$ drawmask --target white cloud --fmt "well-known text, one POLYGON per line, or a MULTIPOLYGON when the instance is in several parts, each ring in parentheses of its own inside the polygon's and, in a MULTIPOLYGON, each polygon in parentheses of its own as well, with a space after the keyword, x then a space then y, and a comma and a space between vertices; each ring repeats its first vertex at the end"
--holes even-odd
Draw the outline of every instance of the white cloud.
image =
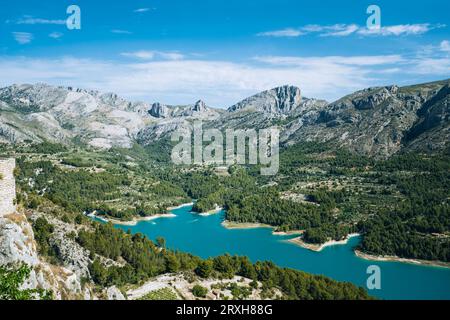
POLYGON ((154 58, 155 56, 155 51, 148 51, 140 50, 142 51, 127 52, 121 53, 121 55, 126 57, 142 59, 146 60, 150 60, 154 58))
POLYGON ((323 37, 327 36, 330 37, 342 37, 354 34, 362 36, 395 36, 418 35, 426 33, 434 29, 445 27, 445 25, 441 24, 434 25, 427 23, 422 24, 411 24, 384 26, 378 29, 368 29, 367 27, 354 24, 315 25, 308 25, 298 28, 290 28, 259 33, 257 34, 258 36, 277 37, 297 37, 309 34, 317 34, 323 37))
POLYGON ((366 87, 396 83, 400 80, 446 77, 450 74, 450 58, 442 56, 442 51, 437 50, 441 56, 435 52, 430 55, 408 57, 397 55, 357 56, 329 56, 319 57, 271 56, 257 57, 246 63, 239 63, 224 61, 197 60, 171 60, 151 59, 158 57, 158 51, 140 51, 141 60, 137 61, 116 60, 110 61, 64 57, 55 59, 19 58, 0 57, 0 70, 9 77, 0 77, 0 85, 9 85, 13 83, 30 83, 43 82, 52 84, 85 88, 117 93, 132 100, 159 101, 170 104, 184 104, 193 102, 201 98, 207 101, 210 106, 227 107, 255 93, 275 87, 288 84, 299 86, 306 97, 324 98, 331 101, 352 92, 366 87))
POLYGON ((446 40, 445 40, 440 43, 440 50, 446 52, 450 52, 450 41, 446 40))
POLYGON ((334 36, 336 37, 347 36, 357 31, 360 27, 355 24, 335 24, 333 25, 307 25, 301 28, 302 31, 306 33, 317 33, 321 36, 334 36))
POLYGON ((57 32, 53 32, 49 34, 49 37, 54 39, 58 39, 62 37, 63 35, 63 33, 57 32))
POLYGON ((27 44, 31 42, 33 38, 33 34, 25 32, 13 32, 12 34, 14 38, 19 44, 24 45, 22 44, 27 44))
POLYGON ((347 36, 352 34, 358 30, 359 30, 359 26, 355 25, 356 24, 352 24, 350 25, 336 25, 334 26, 330 29, 321 34, 321 36, 325 36, 340 37, 347 36))
POLYGON ((450 74, 450 58, 446 57, 426 57, 422 58, 418 58, 413 60, 412 62, 414 66, 414 70, 406 70, 406 73, 416 74, 423 75, 430 75, 440 76, 448 78, 450 74))
MULTIPOLYGON (((370 68, 365 68, 358 58, 353 57, 356 65, 351 64, 350 57, 346 62, 347 64, 336 63, 336 59, 307 58, 301 63, 288 66, 259 61, 258 65, 218 61, 190 60, 156 61, 137 63, 129 63, 114 61, 103 61, 88 59, 62 58, 58 59, 37 59, 25 58, 8 60, 0 59, 0 68, 4 74, 8 74, 7 83, 1 84, 44 82, 59 85, 75 86, 104 91, 111 91, 133 99, 143 99, 149 101, 161 101, 172 104, 189 103, 200 98, 204 99, 213 106, 227 107, 246 97, 261 91, 286 84, 298 85, 307 96, 325 98, 331 100, 358 89, 374 84, 370 68)), ((5 81, 4 77, 0 81, 5 81)))
POLYGON ((180 53, 176 52, 153 51, 140 50, 141 51, 127 52, 121 53, 121 55, 127 57, 140 59, 145 60, 151 60, 157 57, 161 58, 165 60, 180 60, 184 58, 184 55, 180 53))
POLYGON ((115 29, 111 30, 111 33, 120 34, 132 34, 132 32, 125 30, 118 29, 115 29))
POLYGON ((336 56, 314 57, 300 57, 278 56, 271 56, 255 57, 254 60, 275 65, 294 66, 305 66, 317 64, 354 65, 352 66, 370 66, 392 64, 404 61, 404 59, 399 55, 383 55, 379 56, 336 56))
POLYGON ((142 13, 147 12, 151 10, 151 8, 139 8, 133 11, 136 13, 142 13))
POLYGON ((402 25, 384 26, 378 29, 359 28, 358 34, 363 35, 371 35, 390 36, 413 35, 417 35, 426 33, 434 29, 439 28, 444 26, 442 25, 433 25, 427 23, 423 24, 408 24, 402 25))
POLYGON ((184 55, 176 52, 157 52, 157 55, 161 56, 163 59, 172 60, 180 60, 184 58, 184 55))
POLYGON ((15 22, 18 24, 34 25, 39 24, 44 24, 49 25, 47 24, 54 25, 64 25, 66 24, 66 20, 58 19, 46 19, 29 17, 25 17, 15 22))
POLYGON ((257 34, 258 36, 277 37, 296 37, 306 34, 300 30, 289 28, 286 29, 273 31, 259 33, 257 34))

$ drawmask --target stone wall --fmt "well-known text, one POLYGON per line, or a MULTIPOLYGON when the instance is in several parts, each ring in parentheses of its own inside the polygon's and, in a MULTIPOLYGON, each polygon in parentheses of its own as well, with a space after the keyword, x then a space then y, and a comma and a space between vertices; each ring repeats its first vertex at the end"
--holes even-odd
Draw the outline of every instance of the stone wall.
POLYGON ((15 159, 0 159, 0 217, 14 212, 16 211, 16 207, 14 203, 16 197, 15 180, 13 172, 15 167, 15 159))

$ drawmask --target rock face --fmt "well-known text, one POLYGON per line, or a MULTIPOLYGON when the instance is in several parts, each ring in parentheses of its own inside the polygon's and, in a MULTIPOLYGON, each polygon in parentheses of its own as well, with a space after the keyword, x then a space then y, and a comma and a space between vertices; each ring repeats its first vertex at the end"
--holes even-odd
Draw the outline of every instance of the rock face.
POLYGON ((169 116, 169 112, 167 106, 163 105, 159 103, 154 103, 151 108, 149 112, 153 117, 160 118, 165 118, 169 116))
POLYGON ((448 146, 449 136, 449 80, 404 87, 392 86, 369 88, 351 94, 331 103, 322 100, 303 98, 300 89, 292 86, 283 86, 259 93, 236 104, 226 111, 210 108, 201 99, 192 105, 172 106, 156 103, 151 106, 141 102, 131 103, 115 95, 77 89, 53 87, 45 85, 17 85, 0 89, 0 142, 18 142, 26 139, 36 141, 49 140, 63 143, 82 142, 97 148, 130 147, 136 142, 146 145, 167 137, 175 130, 188 130, 194 120, 202 120, 205 128, 232 129, 260 129, 278 125, 281 131, 280 141, 285 144, 293 144, 305 141, 327 142, 363 155, 384 158, 403 150, 411 149, 429 151, 440 150, 448 146))
POLYGON ((273 114, 281 114, 286 115, 290 113, 301 104, 301 91, 299 88, 292 86, 283 86, 281 87, 275 88, 258 94, 244 100, 229 108, 228 111, 232 112, 234 111, 246 109, 273 114))
POLYGON ((192 110, 195 112, 204 112, 208 111, 208 109, 205 103, 201 100, 200 100, 196 102, 192 110))
POLYGON ((138 109, 140 105, 131 103, 113 94, 101 94, 97 92, 70 88, 54 87, 42 84, 35 85, 15 85, 0 89, 0 132, 4 141, 13 142, 22 141, 26 139, 39 142, 43 140, 66 143, 70 143, 75 139, 97 148, 108 148, 115 146, 130 147, 133 142, 133 135, 143 127, 150 116, 142 116, 138 109))
POLYGON ((89 258, 89 252, 74 241, 68 238, 67 234, 74 231, 74 225, 64 223, 44 213, 30 211, 26 214, 17 212, 0 217, 0 265, 18 265, 24 263, 32 269, 29 277, 22 286, 23 289, 39 289, 51 290, 55 299, 82 299, 87 300, 100 298, 114 300, 125 300, 123 294, 115 287, 108 288, 105 292, 98 297, 94 294, 90 284, 82 285, 82 279, 90 279, 88 264, 92 262, 89 258), (32 226, 28 220, 32 220, 43 216, 53 225, 55 230, 52 236, 51 245, 57 247, 61 261, 60 265, 52 265, 39 256, 32 226))
POLYGON ((119 289, 117 287, 113 286, 106 289, 106 295, 108 300, 126 300, 126 299, 119 289))
POLYGON ((192 122, 196 120, 207 122, 216 120, 224 113, 223 111, 208 107, 204 101, 200 100, 193 105, 177 106, 166 106, 166 117, 159 117, 158 121, 155 121, 149 124, 137 133, 136 138, 137 142, 143 145, 146 145, 160 139, 169 137, 170 134, 179 130, 186 133, 190 130, 192 122))
POLYGON ((397 152, 414 148, 424 150, 435 150, 444 148, 448 145, 449 111, 449 93, 447 88, 450 80, 436 82, 400 88, 394 86, 371 88, 356 92, 309 114, 309 119, 300 116, 286 126, 282 134, 282 141, 290 143, 302 141, 311 141, 328 142, 337 146, 346 148, 358 154, 384 158, 388 157, 397 152))
POLYGON ((0 213, 0 217, 14 212, 16 211, 15 200, 16 198, 15 181, 13 172, 15 167, 15 159, 0 159, 0 213))
POLYGON ((9 263, 23 262, 31 266, 36 266, 39 262, 35 243, 33 237, 33 231, 30 225, 28 224, 25 216, 15 213, 11 213, 0 218, 0 265, 5 265, 9 263))
MULTIPOLYGON (((1 197, 0 226, 0 265, 12 265, 27 264, 31 269, 30 276, 22 286, 23 289, 33 289, 38 288, 52 291, 55 299, 71 299, 78 298, 82 295, 81 280, 81 276, 88 276, 86 263, 84 271, 81 267, 77 269, 78 273, 73 271, 75 268, 68 268, 52 265, 42 260, 38 255, 37 245, 34 239, 34 232, 26 216, 22 213, 16 212, 15 208, 12 204, 12 199, 15 198, 15 180, 13 174, 15 163, 14 159, 9 159, 0 161, 0 170, 4 178, 0 182, 1 197)), ((81 259, 74 259, 79 264, 81 259)), ((72 254, 76 254, 75 250, 72 254)))
POLYGON ((57 87, 41 84, 31 85, 14 85, 0 89, 0 142, 13 143, 29 140, 36 142, 48 141, 68 144, 80 142, 93 147, 107 149, 115 146, 129 148, 135 143, 138 133, 147 127, 154 127, 157 123, 162 131, 169 131, 172 126, 169 122, 173 121, 199 119, 209 119, 218 117, 221 111, 209 107, 201 100, 194 105, 176 106, 169 106, 159 103, 155 103, 151 106, 142 102, 129 102, 113 93, 102 93, 80 89, 57 87))
POLYGON ((447 84, 431 99, 424 103, 417 112, 418 118, 414 124, 406 133, 403 138, 403 143, 413 149, 420 148, 425 148, 430 150, 437 149, 443 149, 450 140, 450 85, 447 84))
MULTIPOLYGON (((55 299, 76 299, 82 296, 81 278, 90 276, 88 268, 89 258, 89 253, 73 241, 69 241, 66 234, 73 230, 63 230, 60 225, 56 227, 52 245, 56 245, 59 249, 60 254, 64 263, 64 267, 52 265, 42 260, 39 256, 33 230, 25 214, 16 211, 13 201, 15 197, 15 181, 13 171, 16 163, 14 159, 0 160, 0 171, 3 177, 0 181, 1 200, 0 205, 0 265, 18 265, 24 263, 31 268, 30 276, 22 286, 23 289, 34 289, 38 288, 52 291, 55 299)), ((85 291, 83 297, 90 296, 89 290, 85 291)))
POLYGON ((32 289, 39 288, 52 291, 55 299, 75 299, 80 297, 82 293, 80 278, 72 271, 63 267, 51 265, 41 260, 37 252, 37 246, 34 239, 34 234, 32 228, 24 214, 18 213, 13 213, 0 218, 0 265, 17 265, 23 262, 32 268, 30 276, 22 286, 25 289, 32 289))

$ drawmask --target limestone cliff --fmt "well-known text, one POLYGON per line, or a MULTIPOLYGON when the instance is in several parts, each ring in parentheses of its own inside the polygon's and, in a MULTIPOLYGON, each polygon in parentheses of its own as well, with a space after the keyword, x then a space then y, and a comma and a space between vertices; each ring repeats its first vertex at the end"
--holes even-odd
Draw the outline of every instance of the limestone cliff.
POLYGON ((72 271, 64 267, 52 265, 44 261, 39 257, 33 231, 31 226, 24 214, 16 212, 0 217, 0 265, 18 265, 24 263, 32 268, 30 276, 22 286, 25 289, 32 289, 39 288, 47 290, 51 290, 55 299, 71 299, 90 298, 90 294, 89 290, 83 291, 80 282, 80 278, 72 271))

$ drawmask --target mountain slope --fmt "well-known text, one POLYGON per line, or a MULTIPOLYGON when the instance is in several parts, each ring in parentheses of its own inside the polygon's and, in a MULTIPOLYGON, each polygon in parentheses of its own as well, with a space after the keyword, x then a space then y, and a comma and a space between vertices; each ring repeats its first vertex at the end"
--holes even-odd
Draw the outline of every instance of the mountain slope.
POLYGON ((69 88, 55 87, 43 84, 36 85, 15 85, 0 89, 0 141, 13 143, 28 140, 39 142, 46 140, 68 144, 77 141, 98 148, 108 148, 115 146, 128 148, 132 146, 139 131, 158 122, 164 122, 165 115, 177 120, 194 117, 204 119, 217 117, 220 113, 208 107, 201 101, 189 106, 171 107, 166 107, 159 104, 150 105, 140 102, 133 103, 119 97, 112 93, 101 94, 100 92, 69 88))
POLYGON ((444 147, 447 143, 448 132, 444 133, 449 124, 448 114, 449 110, 449 95, 448 88, 449 80, 400 88, 396 86, 380 87, 362 90, 338 100, 309 115, 307 119, 303 116, 298 117, 286 126, 281 140, 290 144, 305 141, 327 142, 344 147, 358 154, 380 157, 384 158, 413 145, 418 149, 432 149, 444 147), (425 140, 415 140, 424 135, 429 137, 428 146, 425 140), (439 143, 432 143, 435 139, 439 143))
POLYGON ((301 91, 299 88, 292 86, 283 86, 281 87, 275 88, 255 95, 244 100, 229 108, 228 111, 232 112, 246 109, 261 112, 273 114, 282 114, 286 115, 299 106, 301 102, 301 91))
POLYGON ((94 147, 109 147, 116 145, 127 147, 131 146, 133 135, 150 120, 150 116, 141 111, 148 106, 141 103, 133 104, 118 97, 114 94, 103 94, 93 91, 75 90, 71 88, 57 88, 42 84, 36 85, 14 85, 0 90, 1 109, 0 130, 4 140, 15 142, 27 139, 35 141, 47 140, 68 143, 76 138, 94 147))
POLYGON ((176 130, 188 130, 194 120, 202 120, 206 128, 233 129, 259 129, 277 125, 281 130, 281 142, 290 145, 305 141, 325 142, 363 155, 386 158, 402 150, 418 150, 431 151, 446 148, 449 140, 449 79, 441 81, 404 87, 392 86, 369 88, 351 94, 331 103, 321 100, 302 98, 300 89, 292 86, 284 86, 265 91, 243 100, 226 110, 211 109, 201 100, 192 105, 168 106, 158 103, 151 105, 142 102, 134 103, 125 100, 112 93, 104 94, 94 91, 49 86, 44 84, 30 85, 15 85, 0 89, 0 141, 17 143, 25 140, 40 141, 47 140, 66 143, 79 142, 98 148, 109 148, 113 146, 130 147, 136 142, 145 145, 166 137, 176 130))

